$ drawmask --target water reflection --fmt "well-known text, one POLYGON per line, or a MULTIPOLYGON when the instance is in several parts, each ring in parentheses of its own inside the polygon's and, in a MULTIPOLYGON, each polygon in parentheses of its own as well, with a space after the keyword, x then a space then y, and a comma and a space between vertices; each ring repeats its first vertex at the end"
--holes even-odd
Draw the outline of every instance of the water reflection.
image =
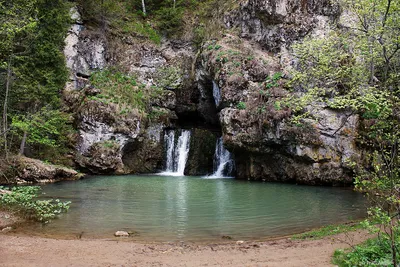
POLYGON ((74 234, 84 232, 86 236, 95 236, 102 237, 111 236, 117 230, 137 231, 140 235, 134 239, 165 241, 184 240, 201 240, 220 239, 222 235, 228 235, 239 239, 283 235, 323 225, 364 217, 364 201, 362 196, 352 191, 338 188, 302 186, 241 181, 230 179, 202 179, 198 177, 127 176, 113 177, 102 176, 75 182, 68 182, 43 186, 44 191, 50 196, 73 200, 69 212, 42 229, 30 229, 48 234, 74 234))

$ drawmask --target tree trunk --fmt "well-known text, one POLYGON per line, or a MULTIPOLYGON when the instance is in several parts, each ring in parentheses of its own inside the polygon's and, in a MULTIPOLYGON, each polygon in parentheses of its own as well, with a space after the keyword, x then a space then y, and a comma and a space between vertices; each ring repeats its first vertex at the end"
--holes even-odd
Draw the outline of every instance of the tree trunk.
POLYGON ((6 86, 5 96, 4 100, 3 109, 3 132, 4 144, 5 154, 6 160, 8 157, 8 153, 7 138, 8 124, 7 119, 7 115, 8 97, 11 85, 12 67, 12 59, 13 55, 11 55, 8 61, 7 71, 6 86))
POLYGON ((173 3, 173 7, 175 10, 176 6, 176 0, 174 0, 173 3))
POLYGON ((24 155, 25 147, 27 136, 27 131, 24 131, 24 134, 21 142, 20 147, 19 155, 23 156, 24 155))
POLYGON ((142 7, 143 13, 146 17, 146 11, 145 2, 146 1, 142 0, 142 7))

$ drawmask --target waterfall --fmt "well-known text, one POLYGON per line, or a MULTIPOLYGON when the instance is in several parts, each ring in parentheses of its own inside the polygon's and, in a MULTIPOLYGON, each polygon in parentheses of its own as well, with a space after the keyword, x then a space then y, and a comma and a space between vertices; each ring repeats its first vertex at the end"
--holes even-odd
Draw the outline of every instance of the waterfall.
POLYGON ((174 170, 177 174, 182 176, 184 175, 184 171, 188 156, 190 147, 190 131, 186 130, 183 130, 178 140, 177 146, 175 150, 175 155, 174 170))
POLYGON ((161 173, 163 175, 184 176, 185 167, 188 157, 190 146, 190 138, 191 134, 189 130, 182 130, 180 135, 176 144, 175 143, 175 130, 170 130, 165 133, 164 138, 166 146, 166 165, 165 172, 161 173))
POLYGON ((217 139, 216 147, 214 157, 214 173, 206 178, 219 178, 228 177, 232 175, 232 172, 234 168, 234 162, 232 158, 231 153, 224 147, 222 137, 221 137, 217 139))
POLYGON ((174 164, 174 154, 175 136, 175 132, 172 130, 170 130, 165 132, 164 138, 166 145, 166 157, 167 155, 166 164, 166 172, 173 172, 174 164))
POLYGON ((214 80, 213 82, 212 80, 213 88, 213 95, 216 107, 218 107, 221 101, 221 94, 220 89, 214 80))

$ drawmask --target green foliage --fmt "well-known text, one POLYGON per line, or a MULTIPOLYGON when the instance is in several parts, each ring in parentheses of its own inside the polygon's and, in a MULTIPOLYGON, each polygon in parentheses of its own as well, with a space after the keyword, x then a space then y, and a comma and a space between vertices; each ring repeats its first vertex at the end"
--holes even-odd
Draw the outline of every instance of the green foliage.
POLYGON ((194 18, 195 22, 193 26, 194 32, 194 41, 197 47, 202 47, 202 44, 212 39, 216 39, 220 38, 222 34, 225 30, 225 26, 223 20, 225 13, 230 11, 239 7, 239 1, 229 0, 203 0, 201 1, 197 0, 195 1, 191 1, 191 5, 187 5, 189 15, 186 17, 194 18))
POLYGON ((10 1, 0 0, 0 53, 1 67, 5 68, 10 55, 28 50, 27 43, 23 41, 33 38, 33 34, 37 29, 37 22, 35 19, 39 13, 35 8, 37 1, 28 1, 20 0, 10 1))
POLYGON ((348 29, 332 31, 327 35, 319 39, 306 39, 301 43, 294 45, 293 50, 299 62, 293 72, 293 78, 289 85, 294 93, 285 101, 295 114, 292 121, 297 125, 303 124, 305 118, 317 120, 310 111, 313 106, 326 106, 333 109, 346 110, 358 115, 362 118, 358 143, 364 151, 364 161, 349 163, 355 172, 355 181, 356 189, 366 194, 370 200, 369 218, 366 223, 372 231, 380 233, 380 240, 372 241, 356 249, 354 253, 344 257, 345 266, 396 266, 398 262, 398 250, 400 202, 398 190, 400 186, 400 153, 399 149, 400 137, 400 119, 398 115, 400 91, 399 71, 400 67, 400 15, 400 1, 382 0, 373 1, 361 0, 344 0, 344 8, 355 16, 348 29))
POLYGON ((78 6, 83 19, 87 23, 92 23, 104 30, 108 30, 125 34, 131 34, 146 37, 156 44, 160 44, 161 38, 154 25, 149 20, 145 19, 140 11, 140 7, 131 1, 126 1, 120 0, 116 1, 112 0, 77 0, 78 6))
POLYGON ((159 33, 149 24, 148 23, 134 20, 133 21, 127 22, 123 22, 116 24, 118 28, 120 30, 124 33, 130 34, 135 33, 141 36, 143 36, 149 38, 152 42, 156 44, 160 44, 161 42, 161 37, 159 33), (117 25, 121 25, 121 27, 120 27, 117 25))
POLYGON ((359 98, 367 92, 369 87, 365 89, 359 86, 367 83, 365 66, 361 64, 356 64, 356 56, 348 44, 351 38, 345 34, 339 34, 334 32, 325 38, 321 39, 307 39, 301 44, 294 45, 293 49, 299 60, 298 68, 293 73, 293 78, 289 84, 295 90, 305 92, 300 99, 294 96, 288 100, 288 103, 294 111, 302 111, 306 106, 316 102, 326 102, 332 107, 339 108, 345 106, 355 109, 359 109, 359 98))
POLYGON ((36 186, 27 186, 23 187, 14 187, 10 189, 1 187, 0 189, 12 190, 10 193, 3 194, 0 198, 0 204, 8 209, 15 211, 21 214, 30 219, 33 219, 41 222, 48 223, 52 219, 56 218, 57 215, 68 210, 71 202, 62 202, 58 199, 54 200, 41 200, 37 199, 40 191, 40 187, 36 186))
POLYGON ((237 109, 242 110, 246 109, 246 103, 241 101, 237 104, 236 108, 237 106, 237 109))
POLYGON ((354 251, 346 255, 338 251, 336 257, 341 266, 398 266, 400 204, 399 194, 400 182, 400 121, 399 114, 400 80, 398 75, 400 67, 400 5, 399 1, 383 0, 370 1, 364 0, 343 0, 343 8, 354 14, 355 19, 347 29, 333 31, 328 35, 319 39, 307 39, 293 47, 298 60, 297 68, 293 73, 293 79, 290 84, 294 93, 286 102, 296 114, 292 120, 297 124, 301 124, 305 118, 311 119, 307 112, 314 105, 324 103, 330 108, 350 111, 362 118, 358 143, 365 152, 363 162, 349 162, 355 173, 355 188, 369 197, 371 207, 368 211, 369 218, 364 224, 372 231, 379 234, 379 239, 369 241, 364 245, 356 247, 354 251))
POLYGON ((275 103, 274 101, 274 106, 275 110, 279 111, 280 110, 282 109, 281 102, 280 101, 276 101, 275 103))
POLYGON ((11 58, 12 69, 14 77, 10 99, 10 107, 13 109, 35 111, 46 105, 50 105, 54 107, 59 107, 60 103, 59 91, 63 88, 67 79, 67 70, 65 66, 65 61, 62 49, 64 46, 64 41, 69 25, 69 4, 61 0, 49 1, 51 0, 38 0, 23 1, 24 5, 18 5, 18 1, 11 1, 15 14, 10 14, 11 10, 5 14, 4 20, 0 24, 0 36, 9 35, 7 30, 11 27, 10 23, 14 23, 14 25, 20 25, 22 20, 23 27, 16 31, 21 35, 11 34, 12 39, 9 43, 11 47, 4 43, 0 43, 0 51, 9 50, 5 57, 0 59, 4 62, 1 65, 5 67, 5 62, 11 58))
MULTIPOLYGON (((398 1, 388 1, 344 0, 344 8, 352 12, 359 21, 354 21, 351 29, 344 31, 332 31, 328 36, 318 39, 308 39, 294 46, 294 51, 299 61, 297 68, 293 73, 294 77, 290 84, 295 91, 303 92, 302 98, 294 97, 289 100, 291 108, 296 111, 300 111, 312 103, 325 102, 332 108, 341 109, 351 109, 357 112, 370 109, 376 105, 380 105, 374 110, 380 112, 388 102, 388 94, 393 94, 399 86, 398 70, 400 66, 399 48, 400 44, 400 30, 398 26, 400 22, 399 12, 400 8, 398 1), (370 18, 364 21, 366 17, 370 18)), ((375 116, 379 114, 368 114, 366 116, 375 116)))
MULTIPOLYGON (((11 125, 13 134, 6 137, 11 138, 20 137, 24 127, 31 132, 29 140, 31 144, 49 147, 57 144, 61 145, 60 140, 51 139, 43 136, 67 136, 69 132, 63 132, 62 129, 70 128, 65 124, 66 120, 46 123, 44 119, 56 117, 62 117, 59 112, 60 104, 60 92, 64 86, 68 76, 63 53, 64 42, 70 23, 69 10, 72 4, 62 0, 33 0, 23 1, 18 0, 14 1, 0 1, 0 85, 2 89, 0 95, 0 109, 8 111, 4 115, 9 121, 6 126, 11 125), (30 128, 39 116, 39 114, 49 113, 51 117, 42 118, 37 126, 30 128), (58 132, 50 132, 54 130, 47 127, 51 124, 61 124, 57 126, 58 132), (7 99, 5 99, 6 85, 8 85, 9 91, 7 99), (6 75, 7 70, 11 70, 11 75, 6 75), (42 129, 45 133, 39 133, 42 129), (8 106, 4 109, 4 104, 8 106), (15 119, 14 124, 11 119, 15 119), (40 122, 44 126, 39 126, 40 122)), ((34 146, 35 155, 38 147, 34 146)), ((39 151, 43 152, 40 146, 39 151)))
POLYGON ((110 102, 120 105, 121 107, 127 105, 140 111, 144 112, 147 106, 146 102, 148 98, 146 92, 139 87, 135 78, 133 77, 114 70, 102 70, 94 73, 90 78, 92 85, 101 90, 102 94, 92 97, 92 99, 101 101, 110 102))
POLYGON ((301 240, 306 239, 319 239, 328 236, 344 233, 358 229, 362 228, 362 225, 358 223, 348 223, 350 224, 330 225, 326 226, 318 229, 303 233, 295 235, 291 238, 296 240, 299 239, 301 240))
POLYGON ((179 32, 183 25, 183 20, 184 8, 179 6, 177 7, 169 6, 168 6, 160 8, 157 12, 156 10, 156 17, 157 25, 161 32, 165 33, 167 36, 171 36, 179 32))
MULTIPOLYGON (((386 238, 378 237, 380 238, 368 239, 365 243, 355 246, 352 251, 336 250, 333 257, 333 263, 341 267, 372 267, 389 266, 393 266, 392 262, 391 245, 391 241, 386 238)), ((400 240, 397 239, 396 242, 397 246, 400 245, 400 240)), ((400 260, 399 255, 396 260, 400 260)))
POLYGON ((282 78, 283 74, 280 72, 275 72, 272 77, 267 77, 266 80, 265 85, 266 89, 270 89, 276 87, 280 86, 279 85, 278 81, 282 78))
POLYGON ((12 128, 19 133, 28 132, 27 143, 52 147, 66 146, 68 141, 66 135, 73 130, 68 126, 69 118, 67 114, 65 114, 58 110, 54 110, 44 107, 40 111, 33 114, 12 116, 12 128))

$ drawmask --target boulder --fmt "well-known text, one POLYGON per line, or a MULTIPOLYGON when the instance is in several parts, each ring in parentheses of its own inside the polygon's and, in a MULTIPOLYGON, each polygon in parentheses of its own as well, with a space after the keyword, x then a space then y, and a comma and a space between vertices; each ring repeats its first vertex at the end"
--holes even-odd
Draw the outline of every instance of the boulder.
POLYGON ((50 183, 65 180, 73 180, 82 179, 83 175, 72 169, 66 167, 55 165, 49 164, 39 160, 25 157, 19 157, 16 164, 17 174, 16 180, 18 184, 35 183, 50 183))

